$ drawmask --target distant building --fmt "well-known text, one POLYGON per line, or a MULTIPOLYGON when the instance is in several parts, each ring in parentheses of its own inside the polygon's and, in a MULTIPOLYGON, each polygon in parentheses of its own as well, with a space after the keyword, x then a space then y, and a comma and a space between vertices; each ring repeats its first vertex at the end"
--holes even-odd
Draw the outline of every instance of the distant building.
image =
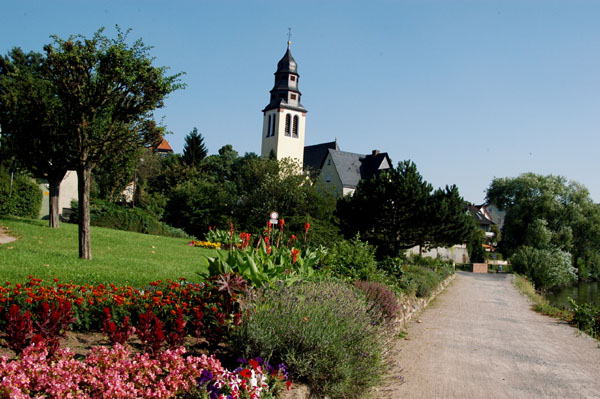
MULTIPOLYGON (((60 184, 59 193, 59 199, 58 210, 60 218, 68 218, 71 212, 71 201, 78 201, 78 180, 76 171, 71 170, 66 172, 64 177, 60 184)), ((40 210, 40 219, 47 219, 49 216, 49 185, 46 180, 40 184, 43 194, 42 204, 40 210)))
POLYGON ((162 138, 161 142, 156 148, 152 148, 155 153, 162 156, 166 156, 175 153, 166 139, 162 138))
POLYGON ((391 161, 386 153, 381 153, 375 149, 371 154, 366 155, 347 152, 336 149, 328 149, 328 152, 320 168, 319 180, 327 186, 332 188, 333 192, 336 197, 341 196, 352 195, 361 180, 367 180, 371 178, 381 171, 391 168, 391 161))
POLYGON ((375 151, 367 155, 352 153, 341 151, 336 141, 323 143, 309 146, 305 146, 306 120, 307 109, 300 103, 301 95, 298 84, 299 78, 297 64, 290 51, 290 42, 288 42, 287 51, 277 65, 274 87, 270 91, 270 102, 263 110, 263 121, 261 153, 263 157, 274 156, 278 160, 290 158, 299 162, 305 172, 318 177, 325 185, 330 187, 336 196, 352 194, 361 180, 370 178, 380 171, 392 167, 388 154, 375 151))

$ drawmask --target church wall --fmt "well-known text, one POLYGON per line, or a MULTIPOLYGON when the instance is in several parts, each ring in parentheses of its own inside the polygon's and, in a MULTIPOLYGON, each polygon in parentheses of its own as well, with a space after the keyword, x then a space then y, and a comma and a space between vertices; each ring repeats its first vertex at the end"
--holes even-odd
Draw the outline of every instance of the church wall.
POLYGON ((269 156, 270 152, 272 151, 277 154, 277 150, 278 134, 277 136, 278 128, 278 124, 281 119, 278 114, 278 110, 271 110, 264 114, 263 123, 262 142, 261 151, 261 155, 265 157, 269 156), (269 115, 277 118, 275 124, 275 136, 267 137, 269 115))
POLYGON ((277 135, 276 150, 277 159, 282 159, 288 157, 298 160, 302 165, 303 161, 305 137, 305 118, 301 112, 284 109, 279 115, 276 128, 278 133, 277 135), (284 132, 285 128, 285 118, 288 113, 292 119, 297 114, 299 123, 298 132, 298 137, 286 136, 284 132))

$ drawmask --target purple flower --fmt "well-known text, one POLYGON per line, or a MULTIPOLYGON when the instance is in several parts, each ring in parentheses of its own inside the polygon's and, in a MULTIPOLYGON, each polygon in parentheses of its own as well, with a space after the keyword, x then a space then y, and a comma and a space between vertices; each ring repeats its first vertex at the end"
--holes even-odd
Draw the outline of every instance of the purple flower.
POLYGON ((197 379, 197 384, 199 385, 203 385, 208 382, 212 381, 214 377, 212 372, 211 372, 207 370, 203 370, 200 378, 197 379))

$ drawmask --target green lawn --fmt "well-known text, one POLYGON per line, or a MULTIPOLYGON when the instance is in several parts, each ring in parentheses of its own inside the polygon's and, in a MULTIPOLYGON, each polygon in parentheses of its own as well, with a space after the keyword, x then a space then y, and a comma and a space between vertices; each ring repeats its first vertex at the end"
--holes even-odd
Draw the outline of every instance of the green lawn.
POLYGON ((64 282, 83 283, 113 283, 117 285, 130 285, 142 287, 155 280, 177 279, 181 277, 197 282, 200 278, 198 273, 206 270, 207 264, 206 256, 215 256, 215 251, 196 247, 187 247, 187 239, 155 236, 95 227, 91 228, 93 260, 89 261, 78 259, 78 225, 62 223, 59 229, 49 229, 47 221, 34 220, 12 217, 0 216, 0 225, 9 228, 9 234, 19 239, 7 244, 0 245, 0 281, 23 282, 30 274, 37 278, 50 279, 55 277, 64 282))

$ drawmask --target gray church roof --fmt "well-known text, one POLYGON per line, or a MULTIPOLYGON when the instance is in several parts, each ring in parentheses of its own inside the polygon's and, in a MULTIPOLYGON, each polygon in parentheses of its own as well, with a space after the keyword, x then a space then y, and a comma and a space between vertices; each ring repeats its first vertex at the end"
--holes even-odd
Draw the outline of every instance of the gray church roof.
POLYGON ((389 169, 392 165, 387 153, 382 153, 375 151, 371 154, 367 155, 359 154, 336 150, 329 149, 329 153, 335 166, 343 186, 346 187, 355 188, 361 180, 367 180, 371 178, 382 170, 389 169))
POLYGON ((304 170, 309 170, 312 172, 317 172, 321 169, 324 162, 327 156, 329 149, 339 150, 339 146, 337 145, 337 141, 333 141, 304 147, 304 164, 303 166, 304 170))
POLYGON ((335 166, 342 183, 343 187, 356 187, 361 179, 361 175, 360 171, 361 167, 361 160, 365 155, 336 150, 329 149, 329 154, 331 155, 332 161, 335 166))
POLYGON ((278 62, 277 69, 277 73, 292 73, 297 74, 297 64, 294 59, 290 52, 289 44, 287 50, 282 59, 278 62))

